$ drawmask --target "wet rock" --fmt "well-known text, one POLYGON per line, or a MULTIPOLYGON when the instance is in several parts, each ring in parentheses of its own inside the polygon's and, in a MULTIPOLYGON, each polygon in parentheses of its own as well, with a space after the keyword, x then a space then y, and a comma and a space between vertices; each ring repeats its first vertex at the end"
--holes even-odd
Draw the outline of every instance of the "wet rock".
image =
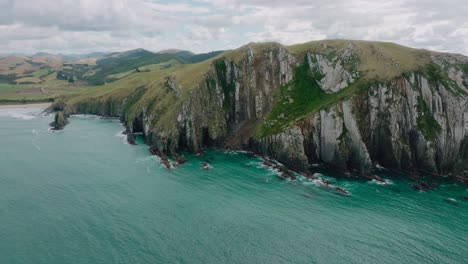
POLYGON ((153 147, 150 147, 150 150, 151 154, 156 155, 160 158, 161 165, 162 164, 166 166, 166 168, 170 169, 171 167, 171 165, 166 155, 159 150, 159 149, 153 147))
POLYGON ((363 175, 363 177, 368 179, 373 180, 381 184, 387 184, 388 182, 382 178, 377 175, 373 174, 371 175, 363 175))
POLYGON ((176 162, 180 165, 187 163, 188 161, 185 157, 184 155, 178 155, 176 152, 173 157, 175 161, 176 162))
POLYGON ((50 124, 52 130, 62 130, 69 122, 63 112, 64 111, 60 111, 55 113, 54 121, 51 123, 50 124))
POLYGON ((212 167, 211 166, 208 162, 204 162, 200 163, 200 168, 204 170, 208 170, 212 167))
POLYGON ((350 196, 351 194, 350 192, 340 187, 335 187, 335 190, 337 194, 344 196, 350 196))
POLYGON ((266 157, 263 161, 263 165, 274 170, 278 173, 278 177, 282 178, 280 179, 296 180, 296 177, 293 172, 283 165, 273 160, 271 160, 267 158, 266 157))
POLYGON ((423 185, 419 183, 420 184, 415 184, 411 185, 412 188, 419 191, 423 192, 427 192, 429 190, 424 186, 426 185, 423 185))
POLYGON ((131 145, 137 145, 137 143, 136 143, 134 135, 132 133, 128 133, 126 134, 127 142, 131 145))

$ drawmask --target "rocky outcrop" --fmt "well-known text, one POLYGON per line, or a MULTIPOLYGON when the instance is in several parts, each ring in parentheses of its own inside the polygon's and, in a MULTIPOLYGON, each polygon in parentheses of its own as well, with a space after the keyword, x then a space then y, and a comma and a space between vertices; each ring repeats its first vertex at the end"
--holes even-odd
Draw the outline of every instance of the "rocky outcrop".
POLYGON ((307 164, 324 162, 344 170, 356 169, 362 172, 370 172, 373 163, 400 170, 418 170, 438 174, 444 174, 454 171, 457 162, 462 154, 460 146, 467 136, 466 115, 467 110, 464 100, 451 92, 431 85, 424 77, 418 74, 410 74, 408 78, 402 77, 387 83, 377 84, 364 93, 358 94, 327 109, 322 110, 309 116, 303 121, 278 135, 273 135, 257 141, 264 153, 269 153, 267 145, 272 145, 271 141, 277 138, 283 138, 282 142, 289 145, 278 157, 288 157, 292 160, 297 160, 298 153, 308 153, 307 164), (296 132, 300 127, 302 134, 296 132))
POLYGON ((68 123, 69 122, 63 112, 63 111, 56 112, 53 123, 50 123, 50 125, 52 130, 62 130, 68 123))
POLYGON ((173 155, 183 148, 197 153, 204 147, 219 147, 248 149, 276 159, 295 170, 306 171, 314 164, 323 164, 342 171, 370 175, 375 164, 396 170, 425 172, 435 175, 463 175, 467 169, 468 147, 468 111, 466 100, 468 77, 462 66, 468 63, 468 59, 464 56, 424 52, 403 49, 392 58, 384 46, 372 46, 368 43, 351 42, 336 46, 321 45, 303 49, 285 47, 279 44, 259 45, 248 45, 211 62, 202 76, 188 85, 180 78, 191 78, 176 71, 165 77, 158 88, 140 87, 130 94, 117 98, 112 96, 80 102, 70 106, 68 112, 83 112, 119 116, 126 125, 128 134, 142 132, 150 145, 162 153, 173 155), (410 56, 415 52, 415 59, 405 65, 400 54, 405 52, 410 56), (423 58, 421 65, 414 65, 413 61, 423 58), (383 63, 374 67, 374 63, 383 63))

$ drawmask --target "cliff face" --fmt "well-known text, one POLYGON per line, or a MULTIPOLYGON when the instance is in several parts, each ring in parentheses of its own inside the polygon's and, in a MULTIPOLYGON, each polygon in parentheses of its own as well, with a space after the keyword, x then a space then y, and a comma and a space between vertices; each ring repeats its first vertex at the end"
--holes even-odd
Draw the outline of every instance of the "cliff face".
POLYGON ((402 77, 387 83, 374 85, 366 92, 352 97, 311 115, 283 132, 257 140, 257 149, 263 153, 271 153, 275 156, 281 156, 291 160, 291 164, 301 161, 307 161, 307 164, 324 162, 345 170, 353 168, 363 171, 369 171, 373 163, 378 162, 381 166, 403 170, 412 170, 417 169, 435 173, 447 173, 455 168, 460 157, 460 146, 467 134, 466 109, 465 100, 444 89, 438 89, 419 74, 410 74, 409 80, 402 77))
POLYGON ((143 132, 150 144, 165 153, 172 154, 181 149, 197 152, 204 146, 218 146, 247 149, 273 157, 291 168, 306 170, 314 164, 325 164, 344 171, 356 170, 364 174, 370 173, 375 163, 399 170, 419 170, 440 174, 465 171, 468 155, 468 111, 466 103, 468 57, 410 49, 392 44, 375 44, 364 42, 341 41, 306 44, 287 47, 272 43, 248 45, 186 70, 171 72, 158 79, 156 86, 147 85, 117 96, 112 93, 71 103, 66 101, 68 113, 80 112, 118 116, 126 123, 128 133, 143 132))

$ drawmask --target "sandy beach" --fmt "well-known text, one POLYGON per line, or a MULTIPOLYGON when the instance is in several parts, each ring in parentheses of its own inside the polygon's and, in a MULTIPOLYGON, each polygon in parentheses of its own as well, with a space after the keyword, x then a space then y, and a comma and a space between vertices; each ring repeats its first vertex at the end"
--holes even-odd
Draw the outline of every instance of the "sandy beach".
POLYGON ((52 104, 50 103, 37 103, 33 104, 6 104, 4 105, 0 104, 0 109, 12 109, 37 108, 44 108, 44 109, 50 106, 52 104))

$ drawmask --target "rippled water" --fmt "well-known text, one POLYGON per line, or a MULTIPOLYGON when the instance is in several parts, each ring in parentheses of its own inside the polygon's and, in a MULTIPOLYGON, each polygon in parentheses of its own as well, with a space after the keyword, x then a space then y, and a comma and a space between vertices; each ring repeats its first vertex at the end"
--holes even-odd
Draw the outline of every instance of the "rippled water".
POLYGON ((0 110, 0 263, 466 263, 468 256, 468 202, 462 199, 468 194, 466 186, 444 185, 429 193, 422 193, 412 190, 409 182, 399 179, 392 179, 394 185, 384 186, 362 181, 333 180, 335 184, 353 192, 350 197, 339 196, 304 180, 292 182, 279 180, 273 172, 262 168, 259 160, 237 153, 224 153, 209 151, 205 157, 188 156, 189 163, 170 171, 160 165, 144 144, 133 146, 126 144, 119 132, 123 129, 118 122, 90 117, 74 117, 64 131, 55 132, 47 131, 51 116, 36 116, 37 110, 0 110), (208 171, 200 170, 199 163, 209 159, 214 167, 208 171), (455 199, 455 203, 446 202, 447 197, 455 199))

